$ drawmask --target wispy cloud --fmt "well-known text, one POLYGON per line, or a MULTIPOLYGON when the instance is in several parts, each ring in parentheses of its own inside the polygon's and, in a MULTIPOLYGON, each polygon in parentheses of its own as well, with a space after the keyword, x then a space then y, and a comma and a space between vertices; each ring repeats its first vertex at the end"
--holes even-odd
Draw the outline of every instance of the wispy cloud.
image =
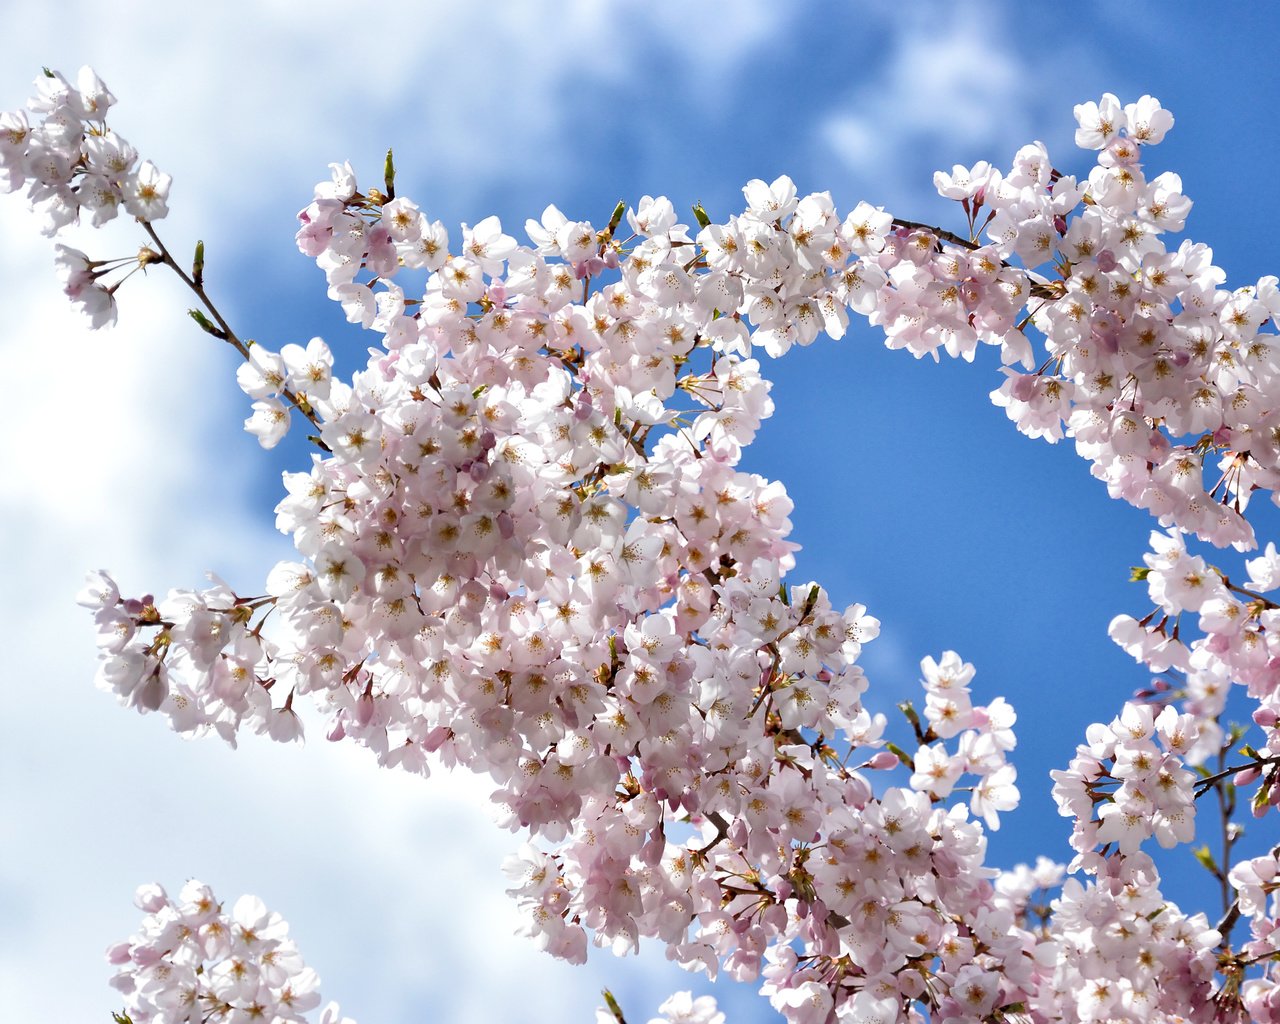
MULTIPOLYGON (((1066 107, 1056 95, 1057 71, 1067 66, 1067 53, 1037 50, 1034 55, 1016 43, 1009 10, 990 6, 981 20, 963 8, 927 4, 889 28, 878 66, 832 110, 821 130, 828 149, 855 177, 859 186, 875 190, 875 201, 889 206, 915 204, 930 193, 931 171, 946 164, 981 160, 1007 161, 1018 146, 1044 135, 1046 123, 1062 129, 1044 141, 1066 143, 1070 138, 1063 115, 1066 107), (1051 120, 1042 116, 1047 107, 1053 112, 1051 120)), ((1081 69, 1079 55, 1072 55, 1077 70, 1081 69)))

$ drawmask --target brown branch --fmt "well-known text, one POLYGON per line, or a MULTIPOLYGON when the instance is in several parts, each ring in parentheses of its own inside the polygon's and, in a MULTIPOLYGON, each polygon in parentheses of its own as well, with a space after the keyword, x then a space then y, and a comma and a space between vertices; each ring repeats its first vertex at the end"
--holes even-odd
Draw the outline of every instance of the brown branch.
MULTIPOLYGON (((158 235, 149 221, 139 221, 158 249, 161 262, 170 267, 197 297, 217 324, 220 332, 219 337, 230 345, 247 361, 250 357, 249 346, 239 338, 207 294, 203 284, 203 274, 198 282, 179 265, 158 235)), ((281 394, 318 429, 321 425, 318 417, 305 398, 286 388, 282 388, 281 394)), ((328 452, 329 448, 317 439, 319 446, 328 452)))
POLYGON ((1200 787, 1200 791, 1194 794, 1197 799, 1205 794, 1216 782, 1245 770, 1271 764, 1280 764, 1280 755, 1275 756, 1261 757, 1249 762, 1229 767, 1215 774, 1198 780, 1194 783, 1194 787, 1200 787))
MULTIPOLYGON (((971 252, 979 250, 983 246, 972 240, 966 239, 950 231, 918 222, 895 218, 892 223, 898 227, 929 232, 942 240, 961 247, 971 252)), ((1028 271, 1024 270, 1020 271, 1028 275, 1029 293, 1032 297, 1050 300, 1061 298, 1064 293, 1063 284, 1059 282, 1044 284, 1030 280, 1028 271)), ((1002 266, 1011 269, 1017 269, 1006 261, 1002 261, 1002 266)))

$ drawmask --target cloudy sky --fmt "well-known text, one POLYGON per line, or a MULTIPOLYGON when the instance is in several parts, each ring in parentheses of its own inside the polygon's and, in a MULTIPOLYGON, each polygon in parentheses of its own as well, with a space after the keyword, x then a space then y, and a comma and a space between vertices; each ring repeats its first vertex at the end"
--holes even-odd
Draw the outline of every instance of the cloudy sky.
MULTIPOLYGON (((1195 203, 1188 234, 1211 244, 1236 285, 1274 271, 1276 81, 1271 50, 1280 19, 1266 4, 1231 20, 1203 5, 843 3, 510 2, 359 6, 331 2, 185 5, 0 2, 0 110, 20 107, 39 68, 94 65, 121 101, 111 123, 176 180, 164 237, 177 252, 206 240, 209 286, 240 333, 277 346, 320 334, 355 358, 367 344, 324 299, 321 275, 292 245, 294 216, 331 160, 350 159, 369 181, 394 145, 401 191, 452 226, 496 213, 512 228, 553 202, 571 216, 604 222, 617 199, 667 193, 682 210, 698 199, 719 219, 740 208, 744 181, 790 173, 803 191, 830 190, 842 211, 865 199, 918 221, 952 216, 929 187, 933 169, 985 159, 1006 163, 1019 144, 1041 138, 1067 173, 1088 167, 1072 146, 1072 105, 1108 92, 1158 95, 1179 122, 1150 165, 1179 171, 1195 203)), ((307 463, 300 443, 264 455, 239 427, 248 405, 233 384, 234 358, 187 322, 187 298, 158 272, 127 286, 114 332, 87 335, 54 288, 50 248, 16 197, 0 200, 0 347, 8 427, 0 442, 6 742, 0 748, 0 999, 9 1018, 105 1022, 113 1003, 101 950, 137 923, 129 898, 137 883, 200 877, 226 898, 253 891, 286 916, 326 991, 362 1022, 590 1020, 600 984, 611 984, 641 1021, 672 988, 704 985, 649 955, 639 965, 598 957, 587 970, 566 969, 518 941, 498 865, 516 840, 489 824, 483 783, 444 775, 425 783, 375 771, 359 754, 313 739, 303 750, 247 740, 234 754, 214 741, 185 743, 94 690, 90 623, 71 601, 86 568, 110 567, 129 591, 198 585, 210 569, 250 592, 290 546, 271 529, 281 470, 307 463)), ((1020 712, 1018 764, 1025 806, 991 842, 995 864, 1068 853, 1048 796, 1047 769, 1064 764, 1089 721, 1108 718, 1144 677, 1104 636, 1114 613, 1146 610, 1126 571, 1144 551, 1149 520, 1108 500, 1071 450, 1022 439, 985 397, 999 381, 990 358, 972 366, 918 363, 863 331, 792 354, 772 369, 778 411, 748 454, 747 468, 787 482, 802 553, 796 578, 821 580, 840 602, 863 601, 885 624, 865 658, 884 707, 914 692, 919 657, 953 647, 978 666, 977 695, 1006 695, 1020 712)), ((93 256, 126 254, 138 240, 126 229, 83 241, 93 256)), ((744 1020, 771 1018, 750 992, 722 991, 744 1020)), ((1194 907, 1209 890, 1171 865, 1178 896, 1194 907)))

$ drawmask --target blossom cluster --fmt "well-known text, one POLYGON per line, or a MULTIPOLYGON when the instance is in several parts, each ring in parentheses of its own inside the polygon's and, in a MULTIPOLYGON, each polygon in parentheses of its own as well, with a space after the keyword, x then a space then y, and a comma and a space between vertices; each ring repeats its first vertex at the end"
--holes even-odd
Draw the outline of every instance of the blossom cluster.
MULTIPOLYGON (((134 902, 146 914, 136 935, 109 948, 108 961, 118 969, 110 984, 124 997, 126 1016, 135 1024, 243 1024, 266 1020, 279 1024, 301 1024, 321 1002, 318 975, 304 963, 294 943, 287 937, 288 927, 279 914, 270 911, 254 896, 241 896, 228 912, 209 887, 193 879, 185 884, 176 900, 156 883, 140 886, 134 902)), ((355 1024, 342 1016, 336 1003, 329 1003, 320 1013, 318 1024, 355 1024)))
POLYGON ((1087 730, 1088 743, 1080 746, 1068 769, 1050 772, 1055 781, 1053 794, 1062 814, 1073 819, 1072 845, 1081 855, 1081 864, 1094 860, 1083 856, 1099 845, 1115 845, 1123 855, 1135 853, 1144 841, 1153 835, 1163 848, 1191 841, 1195 833, 1194 775, 1183 766, 1183 758, 1198 744, 1197 718, 1168 705, 1158 712, 1150 703, 1129 703, 1109 725, 1094 724, 1087 730))
POLYGON ((1238 864, 1229 872, 1230 883, 1237 893, 1237 906, 1241 915, 1249 921, 1251 940, 1243 946, 1242 955, 1266 964, 1263 976, 1249 980, 1242 986, 1241 999, 1251 1019, 1259 1024, 1276 1024, 1280 1019, 1280 987, 1276 983, 1277 954, 1280 950, 1280 907, 1276 893, 1280 893, 1280 846, 1265 855, 1238 864))
MULTIPOLYGON (((165 218, 171 179, 148 160, 140 162, 136 149, 106 125, 106 113, 116 100, 98 76, 88 67, 82 69, 74 86, 58 73, 47 70, 36 82, 37 94, 24 111, 0 113, 0 193, 25 188, 30 205, 41 215, 43 233, 53 235, 66 226, 79 222, 81 211, 88 213, 91 226, 98 227, 115 218, 122 207, 131 217, 148 222, 165 218)), ((89 260, 84 253, 66 246, 58 246, 58 272, 67 296, 97 327, 116 322, 114 288, 103 285, 100 279, 118 266, 89 260)))
POLYGON ((969 806, 974 815, 983 817, 989 829, 999 829, 998 812, 1013 810, 1019 799, 1014 766, 1007 762, 1005 755, 1017 744, 1012 728, 1017 716, 1004 698, 997 698, 986 706, 973 706, 968 685, 974 675, 974 666, 962 662, 956 652, 945 652, 940 664, 928 656, 922 662, 923 684, 926 691, 925 717, 929 730, 920 737, 923 741, 911 761, 913 772, 909 786, 939 800, 946 799, 961 776, 967 773, 983 780, 973 787, 969 806), (942 740, 959 736, 957 753, 949 755, 942 740))
MULTIPOLYGON (((1143 842, 1189 842, 1196 822, 1192 766, 1217 747, 1224 690, 1238 680, 1259 700, 1258 725, 1276 727, 1268 600, 1246 601, 1182 548, 1184 532, 1219 545, 1252 546, 1246 499, 1280 468, 1280 386, 1265 325, 1280 309, 1275 278, 1229 293, 1207 247, 1186 241, 1170 254, 1159 236, 1181 229, 1190 205, 1175 174, 1145 179, 1138 158, 1173 122, 1150 96, 1126 107, 1110 96, 1076 108, 1078 143, 1099 155, 1085 180, 1058 173, 1040 142, 1020 149, 1007 173, 983 164, 936 175, 935 186, 965 210, 969 237, 900 220, 863 202, 842 217, 827 192, 801 196, 789 178, 748 183, 743 211, 722 223, 681 224, 668 199, 648 197, 599 226, 548 207, 519 243, 494 216, 461 228, 460 243, 392 185, 361 190, 351 165, 336 163, 299 216, 298 248, 316 261, 348 319, 380 336, 364 367, 342 381, 325 342, 248 347, 237 380, 254 405, 246 426, 266 448, 279 443, 299 409, 318 430, 310 471, 287 474, 276 525, 294 539, 298 559, 274 566, 257 596, 226 585, 127 598, 107 573, 93 573, 79 600, 94 612, 102 654, 99 685, 188 735, 302 737, 295 699, 310 700, 329 717, 328 738, 367 746, 382 764, 427 775, 433 763, 489 774, 500 821, 530 839, 505 867, 531 937, 554 955, 581 962, 589 939, 623 953, 654 937, 684 966, 753 981, 794 1024, 863 1019, 972 1021, 1028 1012, 1043 1020, 1207 1018, 1228 999, 1213 987, 1221 934, 1163 899, 1143 842), (1145 578, 1165 614, 1198 610, 1207 637, 1188 646, 1148 621, 1117 620, 1112 635, 1141 657, 1189 672, 1183 708, 1130 703, 1110 725, 1095 725, 1054 788, 1061 811, 1074 820, 1075 878, 1044 913, 1031 911, 1030 894, 1063 882, 1052 862, 1003 874, 985 865, 986 831, 1017 804, 1012 708, 1001 698, 974 705, 971 667, 953 652, 923 660, 924 719, 908 708, 916 754, 890 745, 858 658, 880 626, 861 604, 838 609, 817 582, 796 583, 786 488, 738 467, 772 403, 759 360, 846 331, 851 312, 882 328, 890 348, 971 359, 979 342, 1000 349, 1006 380, 993 398, 1028 435, 1072 438, 1114 495, 1152 512, 1166 527, 1145 578), (1216 457, 1224 478, 1206 490, 1201 468, 1216 457), (1042 334, 1046 360, 1037 367, 1029 327, 1042 334)), ((37 202, 83 203, 96 166, 85 155, 47 166, 32 158, 43 132, 8 114, 17 171, 37 202)), ((107 134, 81 88, 46 86, 34 109, 94 113, 76 147, 107 134)), ((1270 546, 1250 582, 1266 590, 1280 567, 1270 546)), ((714 1018, 714 1008, 681 1003, 664 1010, 672 1020, 714 1018)), ((104 265, 64 253, 68 279, 104 265)), ((141 221, 164 209, 124 204, 141 221)))
MULTIPOLYGON (((303 560, 276 566, 261 597, 240 597, 224 586, 128 601, 100 574, 82 598, 95 609, 106 656, 99 680, 131 705, 164 713, 181 732, 259 730, 284 739, 300 735, 293 699, 310 693, 331 715, 330 737, 368 745, 383 763, 426 773, 431 759, 489 773, 503 822, 556 846, 528 848, 509 868, 532 935, 557 956, 583 960, 589 932, 621 952, 655 936, 683 963, 754 978, 768 954, 782 1003, 821 966, 779 969, 797 938, 824 964, 849 959, 836 999, 854 998, 869 974, 917 969, 930 945, 915 938, 973 914, 986 893, 985 842, 963 806, 941 809, 942 793, 875 792, 865 773, 898 765, 881 747, 884 719, 864 709, 858 655, 879 626, 860 604, 838 611, 818 584, 783 581, 793 562, 786 490, 735 466, 771 405, 751 344, 782 350, 796 321, 856 294, 890 228, 888 216, 864 207, 840 222, 826 196, 797 197, 789 180, 747 187, 748 209, 725 228, 705 227, 695 243, 665 200, 648 200, 629 216, 635 244, 624 254, 609 229, 569 222, 552 208, 526 230, 538 247, 520 248, 493 218, 462 231, 461 253, 444 259, 445 234, 406 200, 361 195, 350 168, 338 165, 303 213, 298 245, 316 258, 350 317, 383 334, 382 345, 349 384, 333 378, 331 355, 319 340, 275 353, 254 345, 238 380, 257 405, 248 427, 273 444, 288 408, 276 397, 288 388, 314 411, 324 449, 309 473, 289 474, 276 522, 292 535, 303 560), (421 300, 409 300, 391 277, 436 259, 421 300), (593 269, 617 278, 585 295, 593 269), (885 877, 872 881, 865 859, 880 861, 885 877), (269 634, 257 615, 275 613, 269 634)), ((1015 805, 1009 707, 971 708, 965 690, 973 670, 952 653, 927 670, 933 686, 956 700, 929 742, 969 729, 947 777, 976 776, 971 808, 992 823, 1015 805)))
MULTIPOLYGON (((713 996, 700 996, 695 999, 690 991, 681 991, 673 994, 663 1002, 658 1011, 660 1016, 650 1019, 648 1024, 725 1024, 725 1015, 719 1011, 716 1001, 713 996)), ((597 1008, 596 1024, 619 1024, 620 1015, 613 1006, 609 1008, 597 1008)))
POLYGON ((1201 741, 1188 754, 1195 765, 1222 745, 1222 731, 1216 721, 1223 713, 1233 684, 1244 688, 1252 703, 1252 722, 1262 730, 1262 742, 1251 749, 1253 766, 1236 774, 1236 785, 1263 780, 1253 802, 1258 815, 1280 802, 1280 792, 1274 785, 1280 751, 1280 603, 1267 596, 1280 588, 1280 554, 1272 542, 1255 558, 1245 560, 1246 579, 1240 584, 1186 548, 1185 539, 1175 531, 1151 534, 1149 551, 1136 575, 1146 581, 1154 610, 1140 621, 1128 615, 1117 616, 1110 625, 1111 636, 1141 663, 1159 674, 1151 696, 1164 701, 1179 697, 1182 707, 1201 723, 1201 741), (1195 626, 1181 615, 1195 615, 1195 626))
POLYGON ((1214 985, 1221 935, 1201 913, 1186 915, 1160 892, 1160 876, 1145 852, 1100 861, 1095 877, 1085 883, 1070 877, 1054 902, 1048 940, 1037 950, 1037 969, 1044 972, 1027 1007, 1034 1019, 1060 1021, 1201 1021, 1238 1019, 1239 1004, 1232 992, 1214 985))
POLYGON ((1161 235, 1182 230, 1190 205, 1178 176, 1168 171, 1148 180, 1139 159, 1144 148, 1160 142, 1174 119, 1151 96, 1124 107, 1109 93, 1099 102, 1076 106, 1077 144, 1097 152, 1097 163, 1083 182, 1056 173, 1042 144, 1025 147, 1014 160, 1014 173, 1004 177, 982 166, 948 192, 974 209, 984 202, 991 211, 986 229, 1002 259, 1016 254, 1030 270, 1046 272, 1027 317, 1044 334, 1046 361, 1034 374, 1006 370, 1007 380, 992 396, 1024 433, 1053 440, 1068 434, 1112 495, 1151 512, 1160 522, 1220 546, 1253 547, 1253 529, 1242 514, 1254 489, 1274 493, 1280 461, 1280 374, 1274 333, 1261 330, 1280 313, 1280 293, 1275 276, 1231 292, 1221 287, 1226 277, 1206 245, 1183 239, 1174 252, 1166 250, 1161 235), (1208 485, 1204 465, 1216 462, 1220 477, 1208 485))

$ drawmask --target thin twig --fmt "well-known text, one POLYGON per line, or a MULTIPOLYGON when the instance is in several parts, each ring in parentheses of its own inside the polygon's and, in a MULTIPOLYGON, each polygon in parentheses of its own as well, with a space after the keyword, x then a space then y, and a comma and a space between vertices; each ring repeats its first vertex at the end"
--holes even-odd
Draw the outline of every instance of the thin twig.
MULTIPOLYGON (((158 249, 162 262, 171 268, 197 297, 217 324, 223 339, 234 348, 247 362, 250 358, 249 346, 240 339, 217 308, 203 286, 203 281, 197 282, 178 264, 149 221, 139 221, 158 249)), ((318 417, 305 398, 283 387, 280 393, 319 430, 321 425, 318 417)), ((330 450, 322 442, 318 442, 323 449, 330 450)))

